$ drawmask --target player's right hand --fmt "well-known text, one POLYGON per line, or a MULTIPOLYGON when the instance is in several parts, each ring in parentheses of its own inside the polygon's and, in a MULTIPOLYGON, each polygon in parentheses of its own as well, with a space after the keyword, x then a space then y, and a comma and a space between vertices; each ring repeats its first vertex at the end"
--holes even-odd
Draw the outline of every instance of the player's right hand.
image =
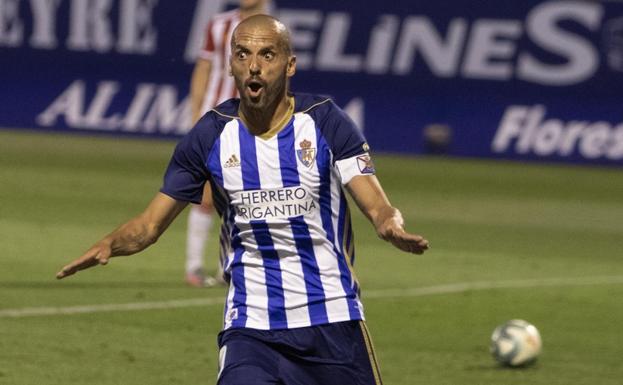
POLYGON ((102 242, 100 242, 92 247, 80 257, 62 268, 56 275, 56 279, 61 279, 74 274, 79 271, 98 265, 106 265, 111 257, 111 250, 110 246, 102 242))
POLYGON ((408 233, 401 228, 394 230, 389 230, 383 234, 378 234, 381 238, 389 242, 400 250, 411 253, 418 254, 422 254, 430 248, 429 241, 422 236, 421 235, 408 233))
POLYGON ((399 210, 390 206, 384 213, 376 228, 378 236, 382 239, 389 242, 400 250, 411 253, 422 254, 430 248, 429 241, 422 236, 417 234, 413 234, 409 233, 404 230, 404 220, 399 210))

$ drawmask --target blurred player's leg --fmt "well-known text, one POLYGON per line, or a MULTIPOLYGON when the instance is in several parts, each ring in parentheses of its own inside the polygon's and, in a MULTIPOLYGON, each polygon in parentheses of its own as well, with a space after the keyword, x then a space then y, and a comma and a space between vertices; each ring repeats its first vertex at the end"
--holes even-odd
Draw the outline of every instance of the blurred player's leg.
POLYGON ((210 276, 205 273, 203 260, 212 224, 214 208, 212 202, 212 192, 209 183, 206 183, 203 192, 202 205, 191 205, 188 218, 186 262, 186 280, 189 285, 197 287, 214 286, 224 283, 220 261, 217 258, 217 271, 214 277, 210 276))
POLYGON ((201 205, 192 205, 189 212, 188 221, 186 253, 186 280, 189 285, 197 287, 205 286, 205 282, 206 278, 203 267, 203 258, 212 222, 212 210, 201 205))

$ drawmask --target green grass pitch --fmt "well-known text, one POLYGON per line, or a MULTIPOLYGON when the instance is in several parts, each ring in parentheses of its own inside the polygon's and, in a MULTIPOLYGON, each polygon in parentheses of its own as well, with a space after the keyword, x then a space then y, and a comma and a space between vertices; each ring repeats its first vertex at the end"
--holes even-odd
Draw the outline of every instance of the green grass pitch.
MULTIPOLYGON (((588 384, 621 384, 623 373, 623 178, 622 169, 420 157, 413 157, 375 156, 379 176, 393 204, 402 210, 409 230, 423 234, 431 241, 432 249, 424 256, 405 255, 378 239, 359 211, 353 209, 357 252, 356 268, 362 287, 368 321, 386 385, 487 384, 588 384), (488 352, 488 339, 495 326, 511 318, 523 318, 538 326, 545 348, 536 365, 522 370, 504 369, 495 364, 488 352)), ((137 256, 113 259, 109 265, 86 271, 61 282, 53 278, 58 269, 115 227, 141 211, 158 188, 174 142, 164 141, 42 134, 4 130, 0 136, 0 384, 14 385, 37 384, 143 385, 215 383, 217 368, 216 336, 221 325, 223 289, 191 289, 183 284, 185 211, 155 245, 137 256), (109 304, 156 303, 190 299, 213 299, 216 304, 159 309, 42 315, 8 312, 16 309, 69 308, 109 304)), ((216 255, 216 242, 212 242, 209 253, 216 255)))

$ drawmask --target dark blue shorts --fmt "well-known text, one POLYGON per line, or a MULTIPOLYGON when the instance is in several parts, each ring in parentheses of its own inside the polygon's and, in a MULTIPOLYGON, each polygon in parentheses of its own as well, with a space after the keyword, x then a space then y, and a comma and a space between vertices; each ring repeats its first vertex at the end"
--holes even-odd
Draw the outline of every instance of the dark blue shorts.
POLYGON ((231 329, 221 332, 218 339, 220 350, 219 378, 218 385, 263 385, 268 384, 291 385, 325 385, 329 384, 350 385, 378 385, 382 384, 378 367, 366 325, 363 321, 350 321, 323 325, 285 330, 277 330, 231 329))

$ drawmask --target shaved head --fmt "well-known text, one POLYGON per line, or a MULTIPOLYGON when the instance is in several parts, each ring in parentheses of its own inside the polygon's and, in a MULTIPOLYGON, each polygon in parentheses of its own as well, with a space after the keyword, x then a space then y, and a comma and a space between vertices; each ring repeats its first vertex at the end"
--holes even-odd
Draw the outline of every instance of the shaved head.
POLYGON ((271 16, 263 14, 251 16, 241 21, 235 29, 232 35, 231 46, 234 47, 239 39, 244 36, 254 35, 257 36, 274 35, 277 39, 278 46, 283 49, 288 56, 292 54, 290 35, 285 25, 277 19, 271 16))
POLYGON ((289 80, 296 72, 296 59, 292 52, 289 32, 283 23, 271 16, 261 14, 248 17, 240 22, 233 32, 231 41, 230 70, 240 95, 240 114, 252 128, 254 132, 264 132, 272 126, 271 122, 276 124, 290 107, 288 96, 289 80))

